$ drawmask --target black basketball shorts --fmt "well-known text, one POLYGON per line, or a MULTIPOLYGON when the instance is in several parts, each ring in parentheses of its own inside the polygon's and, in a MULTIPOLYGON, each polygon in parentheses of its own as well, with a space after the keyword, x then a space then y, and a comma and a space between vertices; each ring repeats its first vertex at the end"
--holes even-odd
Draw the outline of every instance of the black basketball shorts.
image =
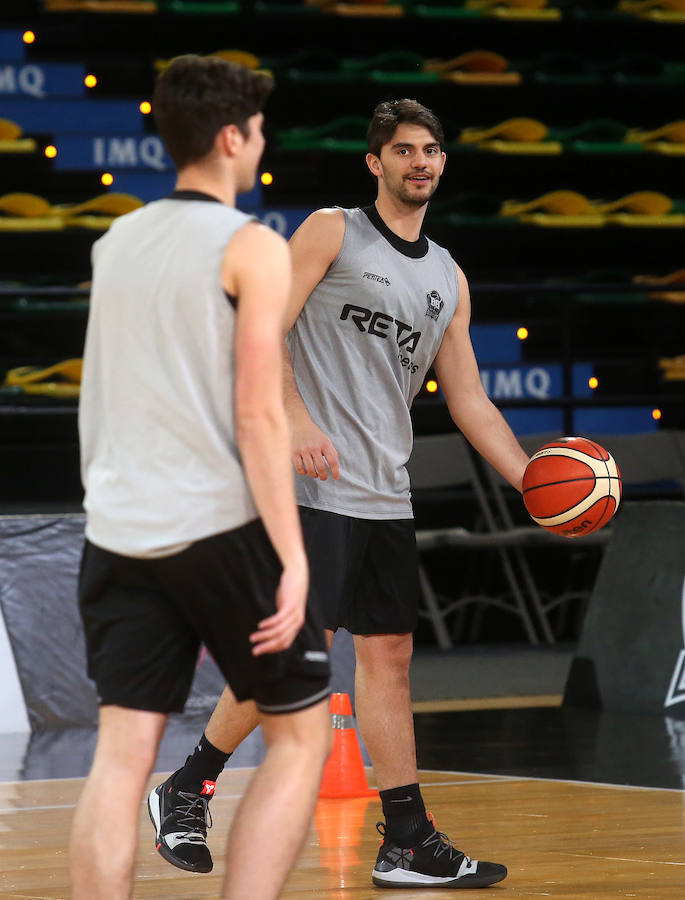
POLYGON ((159 558, 135 559, 104 550, 86 541, 82 558, 79 588, 79 604, 85 632, 89 676, 96 682, 100 703, 165 713, 182 711, 189 693, 201 644, 206 645, 239 702, 253 698, 262 712, 277 714, 304 709, 328 696, 329 668, 322 623, 310 601, 304 626, 288 651, 253 657, 249 637, 261 620, 275 613, 275 594, 283 568, 259 519, 239 528, 200 540, 178 554, 159 558))
POLYGON ((300 511, 305 543, 310 564, 310 576, 313 601, 321 611, 325 627, 334 630, 342 626, 354 635, 413 633, 417 625, 419 588, 418 575, 418 557, 413 519, 381 520, 363 519, 301 506, 300 511))

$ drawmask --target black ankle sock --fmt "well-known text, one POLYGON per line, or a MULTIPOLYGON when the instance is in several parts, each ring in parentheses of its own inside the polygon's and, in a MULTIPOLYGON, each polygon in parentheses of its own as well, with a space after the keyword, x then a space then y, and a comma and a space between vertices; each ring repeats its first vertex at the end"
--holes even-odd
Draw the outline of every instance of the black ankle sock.
POLYGON ((433 826, 427 818, 425 807, 418 783, 415 783, 379 792, 386 822, 386 835, 395 843, 404 848, 409 848, 424 840, 433 830, 433 826))
POLYGON ((231 753, 226 754, 211 744, 203 734, 192 755, 188 757, 185 764, 176 774, 173 781, 174 785, 177 789, 186 790, 196 793, 202 793, 205 780, 215 783, 231 753))

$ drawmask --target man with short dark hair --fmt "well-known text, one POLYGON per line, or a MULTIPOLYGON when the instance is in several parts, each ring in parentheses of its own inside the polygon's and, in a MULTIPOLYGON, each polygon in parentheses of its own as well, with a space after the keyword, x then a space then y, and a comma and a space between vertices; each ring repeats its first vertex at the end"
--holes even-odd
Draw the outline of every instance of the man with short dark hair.
MULTIPOLYGON (((264 145, 262 108, 271 88, 270 79, 220 59, 189 56, 177 58, 158 81, 152 104, 161 134, 179 170, 174 194, 117 220, 93 248, 93 278, 79 418, 87 526, 78 597, 86 636, 89 675, 96 681, 100 705, 98 741, 93 765, 76 811, 69 848, 74 900, 127 900, 131 897, 140 805, 169 712, 183 711, 201 643, 207 645, 241 706, 262 724, 268 750, 238 809, 228 843, 222 896, 231 900, 274 900, 279 894, 308 829, 329 744, 327 651, 320 619, 307 607, 308 569, 295 500, 288 428, 283 403, 281 351, 291 272, 287 246, 279 236, 234 208, 236 194, 252 188, 264 145)), ((183 842, 192 865, 192 824, 204 816, 211 786, 207 782, 194 796, 176 797, 176 811, 185 802, 183 842)), ((166 794, 159 790, 150 799, 150 812, 157 825, 166 817, 166 794)))
MULTIPOLYGON (((367 164, 378 183, 376 204, 362 209, 322 209, 311 215, 292 236, 293 284, 288 312, 290 365, 285 366, 286 405, 293 435, 293 462, 299 474, 297 492, 315 596, 322 610, 329 641, 339 626, 353 633, 356 656, 356 716, 373 764, 386 822, 377 828, 384 837, 371 878, 378 887, 486 887, 507 877, 504 865, 474 860, 455 848, 427 814, 418 784, 409 674, 418 604, 418 561, 406 464, 413 442, 410 408, 430 366, 434 365, 453 420, 471 442, 519 491, 528 457, 483 389, 469 336, 470 304, 467 280, 448 252, 427 238, 421 229, 428 201, 436 189, 445 164, 443 130, 435 114, 412 99, 379 103, 369 126, 367 164)), ((225 691, 196 750, 170 780, 172 791, 183 791, 203 777, 216 779, 230 753, 256 724, 225 691)), ((207 849, 203 865, 212 866, 207 849)))

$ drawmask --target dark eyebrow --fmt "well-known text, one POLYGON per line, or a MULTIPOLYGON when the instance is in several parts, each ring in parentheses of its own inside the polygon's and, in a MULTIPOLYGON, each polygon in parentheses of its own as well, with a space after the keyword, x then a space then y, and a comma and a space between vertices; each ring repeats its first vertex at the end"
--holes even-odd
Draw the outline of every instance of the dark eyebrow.
MULTIPOLYGON (((417 145, 415 145, 409 142, 399 142, 391 146, 392 150, 396 149, 407 148, 412 148, 417 145)), ((434 141, 423 145, 423 149, 430 147, 435 147, 439 148, 440 146, 439 141, 434 141)))

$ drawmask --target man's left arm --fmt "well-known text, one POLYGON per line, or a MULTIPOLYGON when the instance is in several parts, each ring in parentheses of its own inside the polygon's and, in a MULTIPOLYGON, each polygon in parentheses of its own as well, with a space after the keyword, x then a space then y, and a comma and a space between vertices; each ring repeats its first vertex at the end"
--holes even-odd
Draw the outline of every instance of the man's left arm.
POLYGON ((470 296, 467 281, 462 271, 457 267, 459 291, 459 300, 457 309, 445 333, 434 363, 434 367, 452 419, 476 450, 510 483, 520 492, 524 471, 529 459, 502 415, 488 397, 483 387, 469 333, 471 311, 470 296))

